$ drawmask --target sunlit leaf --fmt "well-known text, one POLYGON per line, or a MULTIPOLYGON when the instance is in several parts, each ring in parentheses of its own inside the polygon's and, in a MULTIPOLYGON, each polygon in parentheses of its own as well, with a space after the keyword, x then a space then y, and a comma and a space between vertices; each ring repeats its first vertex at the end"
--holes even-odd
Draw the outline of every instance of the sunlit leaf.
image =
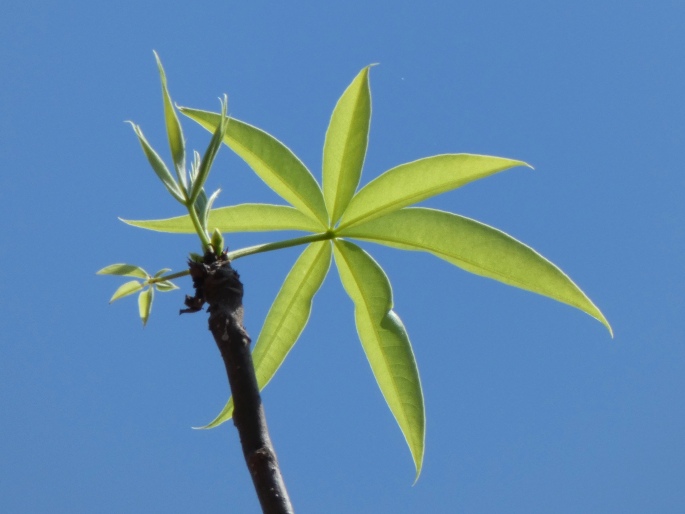
POLYGON ((407 250, 427 251, 470 272, 487 277, 546 296, 580 309, 601 322, 611 331, 611 327, 600 311, 572 280, 556 266, 534 250, 501 231, 474 220, 450 213, 426 208, 404 208, 368 222, 341 230, 339 235, 363 239, 407 250))
POLYGON ((340 227, 352 226, 456 188, 473 181, 516 166, 528 166, 525 162, 496 157, 467 154, 447 154, 428 157, 398 166, 387 171, 360 190, 352 199, 340 222, 340 227))
MULTIPOLYGON (((283 230, 320 231, 322 226, 293 207, 265 204, 241 204, 233 206, 222 207, 210 211, 207 226, 210 231, 217 227, 222 233, 272 231, 283 230)), ((157 220, 121 220, 128 224, 150 230, 173 233, 196 233, 189 216, 186 215, 167 219, 157 220)))
POLYGON ((138 301, 139 313, 141 320, 144 326, 145 326, 148 320, 151 311, 154 294, 154 289, 150 287, 140 293, 138 297, 138 301))
POLYGON ((155 283, 155 285, 158 291, 163 292, 167 292, 179 289, 176 285, 169 281, 163 281, 155 283))
POLYGON ((169 144, 178 176, 184 188, 187 188, 187 183, 185 167, 185 143, 180 123, 171 99, 168 89, 166 76, 160 59, 157 53, 153 51, 158 66, 162 88, 164 109, 165 121, 169 144))
POLYGON ((97 274, 104 275, 108 274, 111 275, 126 276, 130 276, 145 279, 149 276, 148 275, 145 270, 137 266, 132 265, 128 264, 119 263, 117 264, 110 265, 98 271, 97 274))
POLYGON ((393 310, 392 290, 386 275, 377 263, 359 247, 346 241, 336 240, 334 248, 335 260, 344 288, 354 303, 357 330, 371 368, 386 401, 398 423, 409 446, 416 468, 417 478, 420 473, 423 459, 425 435, 425 415, 423 397, 418 371, 409 339, 401 320, 393 310))
POLYGON ((371 109, 371 99, 368 76, 370 67, 365 67, 347 88, 335 106, 326 135, 323 153, 323 188, 325 201, 333 224, 337 222, 352 198, 359 183, 367 148, 371 109))
POLYGON ((205 182, 225 135, 229 120, 227 117, 227 98, 225 94, 221 104, 222 110, 220 120, 214 132, 206 151, 197 168, 197 173, 193 183, 190 195, 190 202, 194 201, 201 192, 205 182))
POLYGON ((140 290, 144 287, 144 283, 134 280, 125 283, 118 288, 110 299, 110 303, 111 303, 126 296, 130 295, 140 290))
POLYGON ((183 204, 184 200, 183 195, 176 182, 161 158, 148 142, 144 136, 139 126, 131 122, 131 125, 151 166, 157 175, 174 198, 183 204))
MULTIPOLYGON (((224 142, 236 153, 245 160, 260 178, 280 196, 307 215, 320 222, 321 226, 326 227, 328 223, 328 217, 321 189, 308 169, 285 145, 272 136, 262 130, 231 117, 224 139, 224 142)), ((212 132, 216 130, 221 118, 220 114, 182 107, 178 107, 181 112, 212 132)))
POLYGON ((164 268, 155 273, 153 277, 156 278, 160 277, 161 276, 166 273, 170 272, 172 270, 169 268, 164 268))
MULTIPOLYGON (((319 289, 329 269, 331 260, 331 243, 327 241, 310 244, 300 256, 288 275, 269 311, 253 351, 254 366, 260 389, 266 386, 281 365, 303 330, 310 316, 313 297, 319 289)), ((231 398, 217 418, 204 428, 212 428, 230 419, 233 412, 233 403, 231 398)))

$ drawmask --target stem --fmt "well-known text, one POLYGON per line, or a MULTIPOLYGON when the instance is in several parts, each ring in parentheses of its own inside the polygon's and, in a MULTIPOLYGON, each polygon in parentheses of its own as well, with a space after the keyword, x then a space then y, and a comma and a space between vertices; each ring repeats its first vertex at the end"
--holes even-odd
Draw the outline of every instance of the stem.
POLYGON ((286 248, 334 238, 335 236, 334 231, 329 231, 277 242, 269 243, 243 248, 232 252, 228 252, 227 256, 229 260, 235 260, 239 258, 254 254, 286 248))
POLYGON ((196 291, 196 298, 186 298, 186 305, 192 308, 200 300, 209 303, 209 326, 224 362, 234 402, 233 421, 239 433, 243 454, 264 514, 293 514, 293 509, 283 481, 274 449, 269 436, 264 410, 261 400, 250 349, 250 339, 243 325, 243 286, 237 273, 225 257, 217 259, 213 253, 205 253, 205 264, 190 262, 190 271, 196 291))
POLYGON ((189 199, 185 205, 189 213, 190 218, 198 235, 201 239, 203 251, 205 251, 211 246, 211 242, 198 217, 195 208, 194 203, 191 203, 189 199))

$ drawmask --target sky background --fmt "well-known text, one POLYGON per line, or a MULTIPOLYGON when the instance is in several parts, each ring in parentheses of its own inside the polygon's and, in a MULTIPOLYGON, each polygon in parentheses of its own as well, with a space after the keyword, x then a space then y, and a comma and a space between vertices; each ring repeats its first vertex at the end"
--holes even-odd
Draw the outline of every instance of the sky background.
MULTIPOLYGON (((0 292, 0 508, 1 512, 100 513, 259 512, 232 423, 205 432, 190 429, 213 420, 229 394, 224 369, 202 314, 177 316, 191 281, 180 280, 181 291, 156 296, 150 323, 142 329, 134 297, 107 305, 121 278, 95 276, 98 268, 125 261, 154 272, 164 267, 183 270, 188 252, 199 250, 197 238, 148 232, 126 226, 116 218, 145 219, 183 214, 151 171, 126 120, 138 122, 154 146, 167 157, 159 82, 152 50, 158 50, 166 68, 172 96, 179 104, 216 111, 220 94, 228 93, 231 114, 284 140, 319 179, 324 132, 336 100, 359 70, 372 62, 373 118, 362 184, 395 165, 438 153, 471 152, 522 159, 536 169, 516 168, 430 200, 426 205, 472 217, 501 229, 538 250, 568 273, 604 312, 616 331, 613 341, 601 323, 568 306, 464 272, 428 255, 366 245, 388 274, 394 288, 395 308, 411 336, 423 383, 427 414, 425 471, 416 485, 409 450, 373 379, 354 329, 352 307, 333 268, 316 299, 309 326, 264 394, 269 427, 297 513, 607 513, 685 513, 685 179, 682 156, 685 139, 685 4, 681 1, 349 1, 345 2, 121 1, 109 2, 8 0, 0 8, 0 292)), ((254 340, 298 248, 236 261, 245 285, 246 324, 254 340)), ((224 190, 216 205, 280 200, 224 146, 208 184, 224 190)), ((229 235, 231 249, 276 239, 279 234, 229 235)), ((189 145, 203 152, 210 135, 183 119, 189 145)))

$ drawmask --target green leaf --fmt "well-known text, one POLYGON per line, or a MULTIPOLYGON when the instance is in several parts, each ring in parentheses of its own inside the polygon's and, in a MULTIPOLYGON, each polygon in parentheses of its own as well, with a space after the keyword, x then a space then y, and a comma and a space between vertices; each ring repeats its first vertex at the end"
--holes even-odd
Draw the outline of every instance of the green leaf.
POLYGON ((577 308, 600 321, 611 331, 609 323, 600 311, 572 280, 556 266, 534 250, 501 231, 471 219, 447 212, 423 208, 406 208, 375 219, 369 222, 340 230, 339 235, 367 240, 402 249, 426 251, 470 272, 549 297, 577 308))
POLYGON ((162 275, 171 271, 173 271, 169 268, 164 268, 155 273, 153 277, 154 278, 158 278, 162 276, 162 275))
POLYGON ((428 157, 398 166, 387 171, 360 190, 352 199, 340 222, 340 228, 355 225, 459 187, 473 181, 516 166, 528 166, 525 162, 503 158, 468 154, 447 154, 428 157))
MULTIPOLYGON (((253 352, 253 360, 260 390, 266 386, 283 362, 302 332, 310 316, 313 297, 319 289, 329 269, 331 260, 331 245, 329 241, 310 244, 301 255, 289 273, 268 313, 253 352)), ((230 398, 228 402, 217 418, 204 428, 213 428, 230 419, 233 412, 233 402, 230 398)))
MULTIPOLYGON (((269 134, 255 127, 235 119, 231 118, 223 141, 248 164, 265 183, 288 202, 326 228, 328 223, 328 217, 321 189, 308 169, 285 145, 269 134)), ((179 107, 180 111, 210 131, 214 131, 222 119, 220 114, 183 107, 179 107)))
POLYGON ((222 109, 220 121, 214 132, 207 149, 197 169, 197 174, 193 181, 192 188, 190 195, 190 201, 194 202, 202 191, 206 179, 223 140, 229 120, 226 115, 228 101, 225 95, 221 104, 222 109))
POLYGON ((158 67, 161 81, 163 98, 165 121, 170 149, 177 173, 183 187, 187 188, 185 165, 185 142, 180 123, 172 102, 168 89, 166 76, 160 59, 157 53, 153 51, 158 67))
MULTIPOLYGON (((241 204, 237 205, 219 208, 210 211, 207 226, 210 231, 217 227, 222 233, 271 231, 282 230, 297 230, 314 232, 322 229, 319 223, 306 216, 293 207, 265 204, 241 204)), ((121 220, 130 225, 151 230, 173 233, 195 233, 195 229, 188 215, 159 220, 121 220)))
POLYGON ((134 280, 125 283, 118 288, 115 292, 111 298, 109 303, 111 303, 126 296, 130 295, 140 290, 144 287, 144 283, 134 280))
POLYGON ((150 164, 155 172, 167 189, 178 202, 185 203, 181 190, 161 158, 151 146, 144 136, 139 126, 129 121, 133 129, 150 164))
POLYGON ((137 266, 126 264, 119 263, 117 264, 110 265, 98 271, 97 274, 104 275, 108 274, 111 275, 126 276, 130 276, 145 279, 149 278, 147 272, 143 269, 137 266))
POLYGON ((354 303, 357 331, 377 382, 389 407, 397 421, 408 444, 416 467, 416 478, 420 473, 424 454, 425 432, 425 414, 423 396, 419 376, 410 341, 401 320, 393 310, 392 291, 386 275, 376 262, 357 245, 336 239, 334 250, 335 260, 344 288, 354 303))
POLYGON ((164 281, 160 282, 154 283, 158 291, 163 292, 167 292, 179 289, 176 285, 169 281, 164 281))
POLYGON ((323 189, 326 205, 330 214, 332 226, 336 223, 348 205, 358 186, 367 149, 371 109, 371 99, 368 75, 370 67, 365 67, 347 88, 337 103, 332 115, 325 139, 323 154, 323 189))
POLYGON ((138 299, 139 314, 143 324, 145 326, 148 320, 151 311, 154 294, 154 289, 150 287, 140 293, 138 299))

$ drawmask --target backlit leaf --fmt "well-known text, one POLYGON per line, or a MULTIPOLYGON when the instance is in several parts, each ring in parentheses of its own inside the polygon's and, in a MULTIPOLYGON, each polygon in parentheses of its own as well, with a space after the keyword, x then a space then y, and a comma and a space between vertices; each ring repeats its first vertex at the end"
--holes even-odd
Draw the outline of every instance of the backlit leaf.
POLYGON ((145 270, 137 266, 132 265, 128 264, 119 263, 117 264, 110 265, 98 271, 97 274, 104 275, 106 274, 122 276, 130 276, 145 279, 147 279, 148 275, 145 270))
POLYGON ((473 273, 484 276, 549 297, 577 308, 602 322, 611 333, 611 327, 601 312, 570 278, 556 266, 534 250, 501 231, 471 219, 447 212, 423 208, 404 208, 368 222, 341 230, 339 235, 363 239, 406 250, 418 250, 430 252, 440 258, 473 273))
POLYGON ((144 283, 134 280, 125 283, 118 288, 110 299, 110 303, 111 303, 126 296, 130 295, 140 290, 144 287, 144 283))
POLYGON ((352 199, 340 222, 340 227, 352 226, 456 188, 473 181, 516 166, 527 166, 525 162, 496 157, 467 154, 447 154, 428 157, 398 166, 387 171, 360 190, 352 199))
POLYGON ((150 287, 140 293, 138 299, 139 314, 142 322, 145 327, 148 320, 151 311, 154 294, 154 289, 150 287))
POLYGON ((323 153, 323 188, 325 201, 333 224, 337 222, 352 198, 359 183, 367 148, 371 109, 371 100, 368 76, 370 67, 365 67, 347 88, 335 106, 326 135, 323 153))
POLYGON ((354 303, 357 330, 371 368, 386 401, 399 425, 408 444, 416 467, 416 477, 420 474, 424 453, 425 431, 425 415, 423 397, 419 376, 410 341, 401 320, 393 310, 392 290, 386 275, 377 263, 357 245, 337 239, 334 248, 335 260, 344 288, 354 303))
MULTIPOLYGON (((222 207, 210 211, 207 227, 211 231, 217 227, 222 233, 247 232, 255 232, 285 230, 318 231, 322 226, 293 207, 265 204, 241 204, 233 206, 222 207)), ((173 233, 195 233, 195 229, 188 215, 168 219, 156 220, 121 220, 128 224, 150 230, 173 233)))
POLYGON ((176 285, 169 281, 163 281, 155 283, 156 289, 161 292, 167 292, 179 289, 176 285))
MULTIPOLYGON (((223 141, 247 163, 266 184, 287 201, 313 219, 318 220, 322 227, 327 227, 328 217, 321 189, 308 169, 283 143, 262 130, 231 117, 223 141)), ((221 120, 221 114, 181 107, 180 111, 213 133, 221 120)))
MULTIPOLYGON (((281 365, 299 337, 309 319, 313 297, 319 289, 329 269, 331 260, 331 243, 327 241, 310 244, 301 255, 289 273, 268 313, 253 352, 253 360, 260 390, 266 386, 281 365)), ((212 428, 230 419, 233 412, 233 401, 231 398, 217 418, 204 428, 212 428)))

